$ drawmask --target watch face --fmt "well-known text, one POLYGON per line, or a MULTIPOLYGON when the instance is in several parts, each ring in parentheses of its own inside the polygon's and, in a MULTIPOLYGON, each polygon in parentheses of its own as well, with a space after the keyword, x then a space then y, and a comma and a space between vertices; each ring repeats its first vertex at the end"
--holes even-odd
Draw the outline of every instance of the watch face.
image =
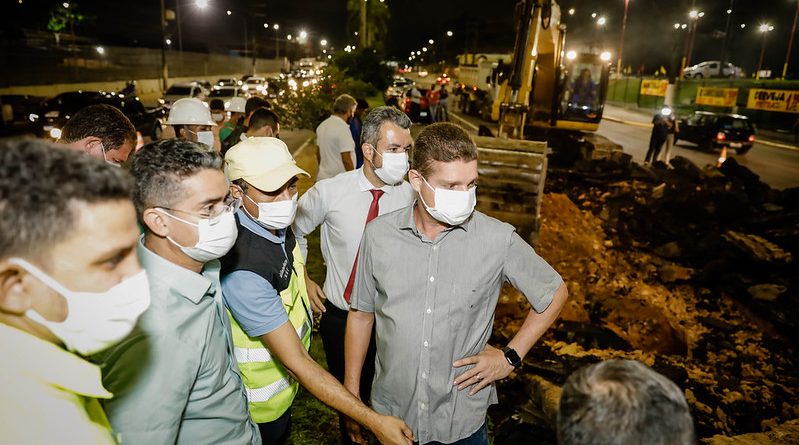
POLYGON ((505 356, 511 366, 517 367, 522 362, 517 352, 513 348, 507 347, 503 349, 505 356))

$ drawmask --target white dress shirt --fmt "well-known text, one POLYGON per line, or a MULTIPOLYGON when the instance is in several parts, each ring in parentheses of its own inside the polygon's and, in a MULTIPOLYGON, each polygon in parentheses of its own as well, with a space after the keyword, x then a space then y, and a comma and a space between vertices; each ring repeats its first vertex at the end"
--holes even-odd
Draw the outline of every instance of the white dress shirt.
POLYGON ((345 168, 341 156, 342 153, 349 152, 354 166, 356 161, 354 153, 355 147, 355 143, 349 126, 345 120, 336 115, 332 115, 317 127, 316 132, 320 155, 320 163, 317 177, 317 181, 324 179, 331 178, 345 171, 345 168))
MULTIPOLYGON (((363 234, 366 218, 373 198, 370 190, 375 189, 360 168, 317 183, 299 198, 299 206, 293 227, 294 233, 304 256, 308 254, 305 236, 321 224, 321 251, 327 267, 327 272, 323 288, 328 300, 337 307, 346 311, 350 308, 343 296, 363 234)), ((384 186, 380 189, 386 193, 379 199, 379 216, 410 205, 414 202, 415 194, 407 180, 395 186, 384 186)))

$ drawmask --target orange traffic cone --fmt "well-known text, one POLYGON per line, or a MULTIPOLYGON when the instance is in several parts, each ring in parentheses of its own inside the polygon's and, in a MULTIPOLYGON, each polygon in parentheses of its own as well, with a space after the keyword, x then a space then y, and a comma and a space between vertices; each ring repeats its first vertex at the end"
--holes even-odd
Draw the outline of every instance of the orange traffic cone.
POLYGON ((721 153, 718 159, 718 161, 716 167, 721 167, 722 164, 726 161, 727 157, 727 147, 723 146, 721 153))

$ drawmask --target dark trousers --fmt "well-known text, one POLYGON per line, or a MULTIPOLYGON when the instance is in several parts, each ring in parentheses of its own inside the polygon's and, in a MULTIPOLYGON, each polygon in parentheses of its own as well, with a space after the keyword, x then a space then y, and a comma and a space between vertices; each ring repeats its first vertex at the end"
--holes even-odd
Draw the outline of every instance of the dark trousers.
POLYGON ((662 147, 666 141, 666 136, 655 135, 653 134, 650 139, 649 147, 645 159, 645 163, 651 163, 657 160, 659 156, 662 147))
MULTIPOLYGON (((470 436, 466 438, 456 441, 448 445, 489 445, 489 442, 487 432, 487 427, 484 422, 483 426, 470 436)), ((424 445, 446 445, 442 443, 433 441, 435 442, 426 442, 424 445)))
POLYGON ((287 441, 290 435, 291 419, 291 407, 282 416, 271 422, 257 424, 262 438, 263 445, 284 445, 287 441))
MULTIPOLYGON (((344 379, 344 341, 348 311, 341 310, 326 300, 325 305, 326 311, 320 320, 319 331, 327 359, 328 369, 333 376, 343 383, 344 379)), ((376 350, 374 329, 361 373, 360 396, 364 403, 369 403, 372 383, 375 371, 375 354, 376 350)), ((340 415, 340 428, 342 444, 347 445, 352 444, 348 437, 344 421, 345 416, 340 415)))

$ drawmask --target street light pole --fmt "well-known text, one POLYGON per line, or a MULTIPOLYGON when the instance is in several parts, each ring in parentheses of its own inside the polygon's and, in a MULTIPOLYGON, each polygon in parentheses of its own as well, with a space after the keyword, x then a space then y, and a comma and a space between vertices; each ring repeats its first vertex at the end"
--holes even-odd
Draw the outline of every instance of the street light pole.
POLYGON ((727 62, 727 48, 729 36, 731 22, 731 18, 733 10, 734 4, 734 0, 730 0, 729 8, 727 10, 727 16, 724 37, 722 44, 721 58, 720 60, 722 65, 727 62))
POLYGON ((275 32, 275 49, 276 53, 275 58, 279 60, 279 37, 278 35, 279 25, 274 23, 273 28, 275 32))
POLYGON ((773 26, 767 24, 761 24, 759 28, 760 32, 764 35, 763 36, 760 55, 757 69, 756 79, 760 80, 760 73, 762 66, 766 44, 766 38, 769 31, 773 30, 773 26))
POLYGON ((797 26, 797 21, 799 18, 799 0, 797 0, 797 8, 793 22, 792 29, 788 43, 788 47, 782 73, 782 80, 786 77, 790 59, 792 48, 792 44, 794 39, 797 26))
POLYGON ((165 91, 168 86, 168 68, 166 58, 166 17, 164 0, 160 0, 160 16, 161 38, 161 53, 162 75, 163 90, 165 91))
POLYGON ((619 55, 617 65, 616 77, 618 80, 621 76, 622 65, 622 61, 624 45, 624 40, 626 28, 626 24, 628 15, 628 10, 629 0, 625 0, 623 21, 619 48, 619 55))

